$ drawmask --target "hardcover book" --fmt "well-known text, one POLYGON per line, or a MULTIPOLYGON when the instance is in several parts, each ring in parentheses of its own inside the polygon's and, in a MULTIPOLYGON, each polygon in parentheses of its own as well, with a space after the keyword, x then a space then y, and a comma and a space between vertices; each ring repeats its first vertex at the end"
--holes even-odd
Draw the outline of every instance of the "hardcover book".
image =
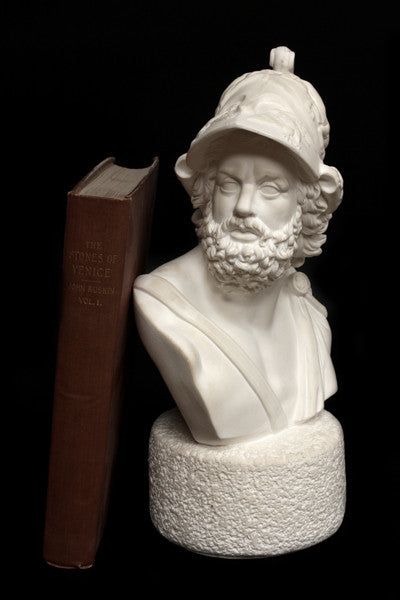
POLYGON ((124 360, 133 281, 145 269, 158 172, 158 157, 145 169, 130 169, 117 165, 114 158, 107 158, 93 169, 68 195, 64 244, 62 296, 56 367, 43 552, 46 562, 54 566, 66 568, 87 568, 93 565, 102 534, 107 513, 113 467, 118 438, 119 418, 123 395, 124 360))

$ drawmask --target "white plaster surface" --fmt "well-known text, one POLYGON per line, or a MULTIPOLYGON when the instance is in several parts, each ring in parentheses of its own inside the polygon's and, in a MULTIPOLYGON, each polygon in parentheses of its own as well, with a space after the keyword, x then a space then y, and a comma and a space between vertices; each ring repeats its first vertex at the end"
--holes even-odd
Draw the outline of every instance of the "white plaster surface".
POLYGON ((324 163, 330 128, 322 100, 313 86, 293 73, 294 53, 285 46, 272 49, 269 69, 247 73, 234 80, 223 92, 214 115, 198 133, 187 152, 176 161, 175 172, 190 196, 194 211, 192 218, 199 244, 184 254, 136 278, 134 285, 134 302, 137 328, 144 345, 163 378, 195 440, 206 445, 228 445, 278 432, 311 418, 323 409, 325 400, 337 391, 337 381, 331 357, 331 333, 326 310, 312 294, 312 287, 305 273, 297 272, 307 258, 320 255, 330 219, 342 200, 343 180, 338 170, 324 163))
POLYGON ((324 410, 309 421, 256 441, 223 446, 209 446, 195 442, 177 408, 161 414, 153 425, 149 446, 150 512, 154 525, 164 537, 194 552, 229 558, 266 557, 295 551, 318 543, 335 533, 342 523, 345 507, 346 490, 343 436, 341 425, 332 414, 324 410))

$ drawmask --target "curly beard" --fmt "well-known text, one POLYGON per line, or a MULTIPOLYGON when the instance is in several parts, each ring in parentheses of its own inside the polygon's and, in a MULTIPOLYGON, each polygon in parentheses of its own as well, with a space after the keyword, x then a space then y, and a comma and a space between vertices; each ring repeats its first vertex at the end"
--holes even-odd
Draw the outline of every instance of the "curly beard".
POLYGON ((293 256, 297 246, 297 239, 302 229, 302 208, 298 206, 296 212, 288 223, 280 229, 272 230, 256 217, 237 218, 233 216, 219 224, 213 219, 211 201, 202 207, 202 216, 196 220, 196 233, 200 241, 207 260, 209 270, 219 285, 227 292, 239 290, 251 293, 258 292, 281 277, 291 265, 293 256), (257 235, 257 239, 250 242, 234 241, 229 233, 234 230, 257 235))

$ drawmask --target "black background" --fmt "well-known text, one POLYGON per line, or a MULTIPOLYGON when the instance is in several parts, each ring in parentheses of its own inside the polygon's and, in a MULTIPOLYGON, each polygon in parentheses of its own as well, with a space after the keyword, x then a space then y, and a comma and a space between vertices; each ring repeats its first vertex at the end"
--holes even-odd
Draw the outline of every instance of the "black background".
POLYGON ((377 585, 380 598, 395 598, 392 544, 398 536, 395 507, 396 444, 390 445, 396 393, 385 387, 390 371, 380 331, 395 335, 392 322, 397 303, 395 291, 395 254, 389 250, 389 241, 397 235, 394 193, 386 188, 393 173, 390 148, 397 115, 389 103, 389 86, 396 78, 394 57, 397 28, 386 4, 359 8, 351 3, 217 2, 115 1, 111 2, 3 2, 3 152, 4 233, 6 265, 4 329, 12 332, 5 344, 5 380, 10 382, 6 405, 14 408, 11 418, 5 417, 4 432, 11 434, 4 457, 11 474, 4 493, 10 506, 2 515, 11 531, 4 574, 10 576, 15 593, 27 585, 34 591, 76 595, 110 589, 116 599, 132 593, 140 597, 156 591, 189 597, 195 591, 211 597, 235 593, 241 584, 247 595, 262 594, 286 598, 306 592, 311 598, 349 591, 362 594, 377 585), (341 170, 345 184, 344 200, 331 221, 322 255, 305 264, 316 296, 327 306, 333 335, 332 354, 340 389, 325 405, 341 422, 345 434, 348 493, 346 517, 338 533, 323 543, 303 551, 270 559, 238 560, 213 559, 191 553, 162 539, 149 522, 147 499, 147 442, 152 421, 174 404, 156 370, 138 341, 131 340, 129 354, 133 366, 129 378, 108 520, 94 568, 83 572, 57 570, 45 564, 41 555, 60 293, 63 238, 67 192, 97 163, 111 155, 124 167, 146 167, 156 154, 161 160, 148 270, 191 248, 196 243, 190 219, 192 205, 172 170, 176 161, 214 111, 221 93, 232 80, 243 73, 268 67, 269 50, 283 44, 296 52, 295 72, 315 86, 325 101, 332 137, 325 161, 341 170), (386 289, 384 302, 380 301, 382 286, 386 289), (381 324, 386 313, 391 324, 381 324))

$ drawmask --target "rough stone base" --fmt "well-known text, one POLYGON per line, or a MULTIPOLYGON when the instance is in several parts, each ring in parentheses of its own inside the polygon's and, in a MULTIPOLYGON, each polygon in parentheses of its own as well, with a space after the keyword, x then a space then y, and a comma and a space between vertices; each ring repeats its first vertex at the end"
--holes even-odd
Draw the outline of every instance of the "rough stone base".
POLYGON ((344 515, 346 490, 343 434, 339 422, 328 411, 323 411, 309 422, 257 441, 217 447, 198 444, 193 438, 177 408, 162 414, 153 424, 149 447, 150 513, 154 525, 164 537, 194 552, 229 558, 245 558, 271 556, 299 550, 320 542, 335 533, 341 524, 344 515))

